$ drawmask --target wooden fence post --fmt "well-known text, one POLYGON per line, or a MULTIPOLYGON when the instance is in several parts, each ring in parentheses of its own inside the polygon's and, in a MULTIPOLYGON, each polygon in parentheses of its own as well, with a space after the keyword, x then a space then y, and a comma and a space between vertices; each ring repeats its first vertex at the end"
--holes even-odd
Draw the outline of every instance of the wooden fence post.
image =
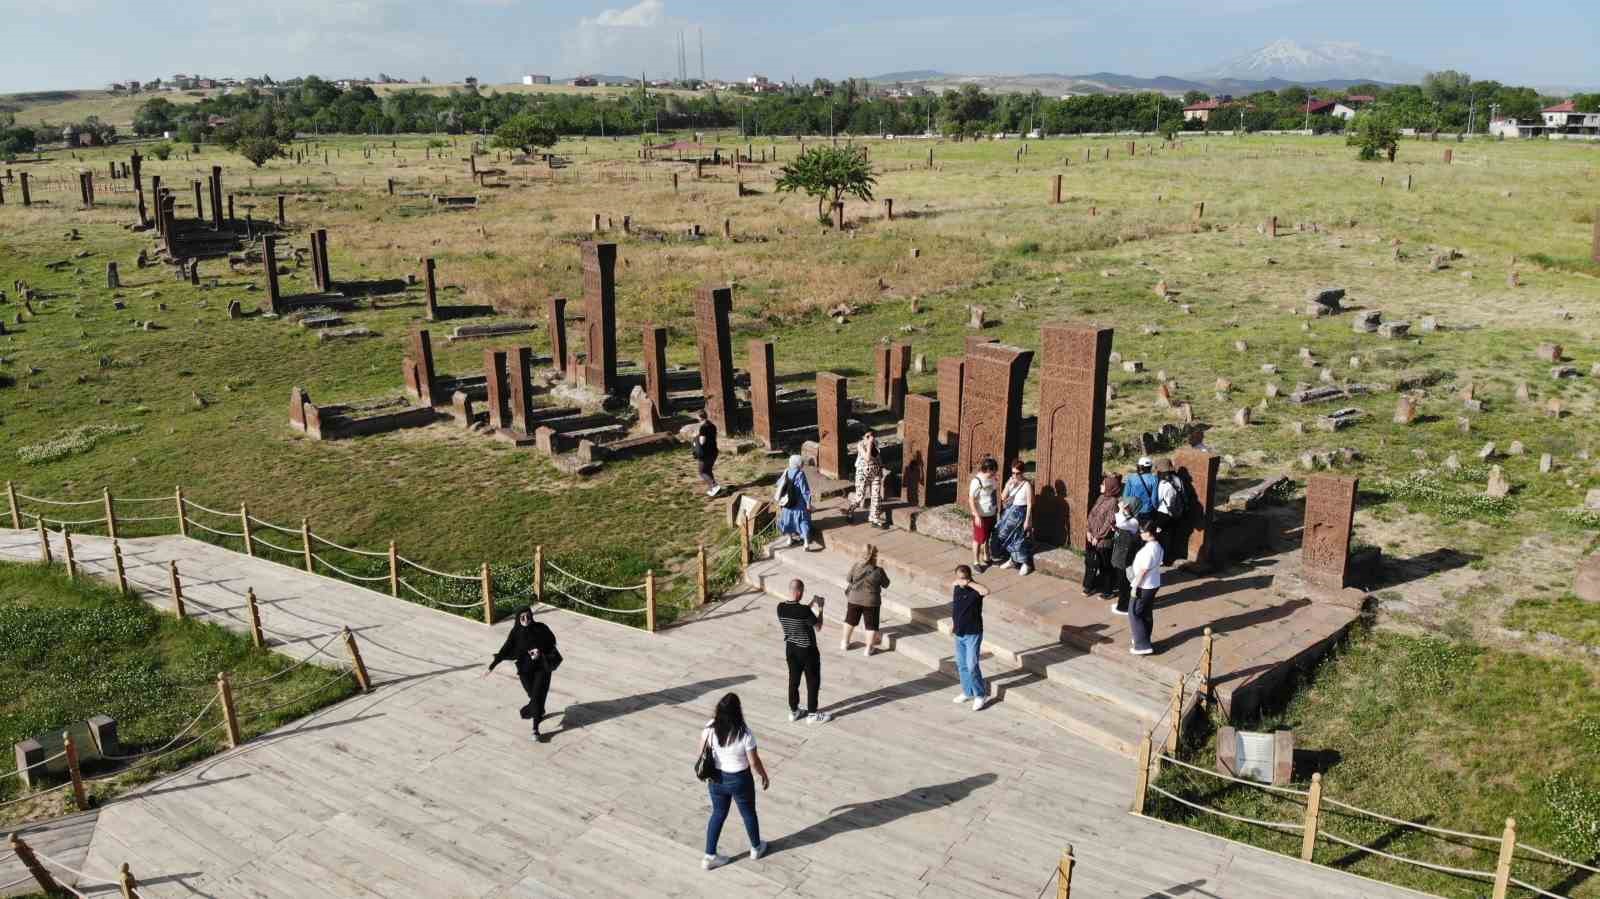
POLYGON ((187 617, 182 593, 181 583, 176 560, 169 560, 169 568, 170 590, 177 618, 181 620, 187 617))
POLYGON ((119 884, 122 899, 140 899, 137 890, 137 880, 131 873, 129 863, 123 862, 119 870, 119 884))
POLYGON ((113 496, 110 493, 108 488, 103 488, 103 496, 104 510, 107 528, 108 536, 115 541, 118 538, 113 496))
POLYGON ((346 625, 343 629, 342 633, 345 644, 352 661, 354 675, 358 685, 363 693, 371 692, 370 678, 356 642, 355 636, 346 625))
POLYGON ((64 553, 67 572, 70 580, 75 580, 77 572, 74 549, 72 543, 70 529, 64 526, 62 532, 64 543, 64 553))
POLYGON ((1320 772, 1313 775, 1307 799, 1303 828, 1302 844, 1300 856, 1302 861, 1312 862, 1320 820, 1320 807, 1322 795, 1322 780, 1320 772))
POLYGON ((1136 787, 1132 811, 1136 814, 1143 815, 1145 806, 1149 780, 1150 765, 1153 747, 1151 735, 1147 733, 1141 739, 1138 755, 1136 778, 1136 787))
POLYGON ((113 539, 113 557, 116 579, 119 593, 124 596, 129 596, 129 590, 124 561, 119 542, 113 539))
POLYGON ((542 544, 535 546, 533 578, 533 591, 537 600, 543 603, 544 563, 544 557, 542 544))
POLYGON ((653 570, 647 570, 645 582, 646 616, 646 631, 653 633, 656 629, 656 582, 653 570))
POLYGON ((41 560, 43 564, 48 565, 52 564, 53 560, 47 533, 43 519, 39 517, 37 524, 41 550, 41 560))
POLYGON ((1516 823, 1514 818, 1506 818, 1493 885, 1492 899, 1506 899, 1511 875, 1511 869, 1516 841, 1516 823))
POLYGON ((257 598, 252 588, 248 588, 246 597, 250 620, 250 627, 253 644, 256 648, 263 648, 265 644, 265 639, 262 627, 257 598))
POLYGON ((308 518, 303 517, 301 530, 302 542, 302 550, 305 570, 309 573, 315 573, 308 518))
POLYGON ((15 490, 12 482, 9 479, 6 484, 7 492, 8 508, 13 529, 21 530, 21 522, 20 513, 15 490))
POLYGON ((1209 706, 1213 703, 1212 688, 1213 656, 1214 640, 1211 627, 1204 627, 1202 651, 1199 668, 1201 680, 1198 697, 1201 702, 1209 706))
POLYGON ((11 849, 38 885, 43 893, 50 896, 59 895, 64 892, 51 873, 38 861, 31 848, 16 834, 12 833, 9 838, 9 844, 11 849))
POLYGON ((494 613, 492 584, 489 566, 485 561, 481 565, 480 572, 481 590, 484 609, 484 616, 485 624, 492 626, 494 622, 494 613))
POLYGON ((179 532, 180 536, 189 537, 188 531, 185 509, 185 503, 181 486, 175 487, 175 495, 178 517, 179 532))
POLYGON ((76 809, 82 811, 88 810, 86 790, 82 778, 77 748, 70 731, 63 731, 64 750, 76 809))
POLYGON ((1070 899, 1071 889, 1071 880, 1075 862, 1072 845, 1068 844, 1063 851, 1058 865, 1057 880, 1058 886, 1057 899, 1070 899))
POLYGON ((230 684, 226 672, 219 672, 217 679, 218 696, 222 707, 229 748, 237 748, 241 743, 239 727, 230 684))
POLYGON ((249 517, 247 506, 241 502, 240 513, 243 539, 247 556, 254 557, 254 550, 249 517))
POLYGON ((697 561, 697 593, 698 605, 703 606, 709 602, 708 562, 705 547, 703 543, 698 545, 697 561))
POLYGON ((741 567, 747 569, 751 563, 752 556, 751 543, 750 521, 748 515, 741 520, 740 528, 741 548, 741 567))
POLYGON ((388 546, 389 582, 391 596, 399 597, 399 567, 397 548, 395 542, 391 540, 388 546))
POLYGON ((1171 726, 1165 743, 1166 749, 1169 753, 1176 754, 1180 744, 1182 725, 1185 675, 1179 673, 1173 688, 1171 707, 1169 713, 1171 720, 1171 726))

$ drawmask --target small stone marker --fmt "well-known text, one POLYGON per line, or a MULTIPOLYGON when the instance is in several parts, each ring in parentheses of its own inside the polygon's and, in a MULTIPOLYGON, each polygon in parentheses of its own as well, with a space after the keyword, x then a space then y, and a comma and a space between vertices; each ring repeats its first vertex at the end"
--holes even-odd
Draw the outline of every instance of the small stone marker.
POLYGON ((1236 426, 1243 427, 1247 427, 1251 421, 1251 411, 1249 407, 1241 407, 1234 412, 1233 421, 1236 426))
POLYGON ((1378 330, 1382 321, 1382 312, 1377 310, 1366 310, 1357 313, 1352 322, 1352 330, 1357 333, 1372 333, 1378 330))
POLYGON ((1540 473, 1547 474, 1553 470, 1553 457, 1548 452, 1540 455, 1539 468, 1540 473))
POLYGON ((1417 415, 1417 404, 1414 398, 1406 396, 1402 396, 1397 399, 1396 408, 1393 419, 1395 423, 1407 425, 1414 423, 1417 415))
POLYGON ((1378 332, 1381 337, 1392 340, 1405 338, 1409 333, 1409 323, 1404 321, 1382 322, 1378 327, 1378 332))
POLYGON ((1560 362, 1563 357, 1563 348, 1560 344, 1548 343, 1544 343, 1539 346, 1537 350, 1537 355, 1540 360, 1547 362, 1560 362))
POLYGON ((976 330, 981 330, 986 326, 985 317, 986 309, 982 306, 973 305, 969 309, 969 315, 968 328, 976 330))
POLYGON ((1499 465, 1493 465, 1490 471, 1486 491, 1487 496, 1495 498, 1502 498, 1509 495, 1512 490, 1512 486, 1499 465))

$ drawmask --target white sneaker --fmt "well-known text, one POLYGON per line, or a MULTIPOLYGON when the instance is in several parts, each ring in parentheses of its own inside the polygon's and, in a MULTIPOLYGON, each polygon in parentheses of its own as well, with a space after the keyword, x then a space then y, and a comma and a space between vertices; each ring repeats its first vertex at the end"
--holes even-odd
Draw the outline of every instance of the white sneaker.
POLYGON ((1014 567, 1014 563, 1009 559, 1008 559, 1000 563, 1000 567, 1004 569, 1009 569, 1014 567))
POLYGON ((768 842, 765 841, 750 849, 749 856, 752 861, 760 859, 766 853, 768 846, 768 842))
POLYGON ((951 698, 954 703, 963 703, 968 701, 972 698, 964 694, 959 694, 951 698))
POLYGON ((830 713, 822 711, 814 711, 809 714, 806 719, 808 724, 820 724, 829 722, 833 717, 830 713))
POLYGON ((863 657, 870 658, 874 654, 875 648, 873 645, 866 645, 862 652, 863 657))
POLYGON ((789 721, 792 723, 797 722, 806 715, 805 710, 799 709, 793 709, 789 714, 789 721))
POLYGON ((730 858, 719 855, 704 855, 702 861, 702 869, 708 871, 729 863, 730 858))
POLYGON ((988 704, 989 700, 987 697, 979 696, 973 701, 973 711, 980 711, 988 704))
POLYGON ((1145 655, 1150 655, 1154 652, 1153 647, 1141 649, 1137 648, 1130 648, 1130 654, 1142 656, 1145 655))
POLYGON ((1128 611, 1112 607, 1112 614, 1124 617, 1128 615, 1128 611))
POLYGON ((1020 565, 1020 567, 1018 572, 1020 576, 1027 576, 1033 570, 1031 566, 1027 564, 1020 565))
POLYGON ((846 653, 850 650, 848 644, 841 643, 839 646, 839 652, 846 653))

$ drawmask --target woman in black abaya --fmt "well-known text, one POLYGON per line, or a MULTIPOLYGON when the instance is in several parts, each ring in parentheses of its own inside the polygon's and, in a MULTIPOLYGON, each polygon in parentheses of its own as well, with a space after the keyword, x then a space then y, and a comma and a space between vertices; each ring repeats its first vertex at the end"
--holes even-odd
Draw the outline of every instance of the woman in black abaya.
POLYGON ((509 660, 515 663, 519 679, 530 701, 520 711, 521 717, 532 721, 531 741, 541 741, 540 724, 545 714, 545 706, 552 674, 562 662, 555 636, 549 627, 535 620, 530 606, 516 611, 513 626, 501 648, 496 652, 482 677, 487 677, 499 663, 509 660))

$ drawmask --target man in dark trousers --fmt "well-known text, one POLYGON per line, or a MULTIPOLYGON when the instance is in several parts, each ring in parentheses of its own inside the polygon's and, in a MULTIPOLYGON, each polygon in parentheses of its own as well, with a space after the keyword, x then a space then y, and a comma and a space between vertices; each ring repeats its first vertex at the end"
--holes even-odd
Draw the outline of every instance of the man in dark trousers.
POLYGON ((480 677, 486 678, 500 662, 510 660, 515 663, 519 679, 530 701, 520 710, 521 718, 532 720, 531 742, 541 742, 540 724, 545 714, 545 706, 552 674, 562 662, 555 636, 549 627, 535 620, 530 607, 524 607, 515 614, 514 624, 503 645, 494 655, 487 669, 480 677))
POLYGON ((721 489, 715 477, 713 469, 719 452, 718 441, 718 430, 715 424, 710 421, 706 410, 702 408, 698 413, 698 425, 692 448, 692 452, 698 463, 698 473, 700 478, 707 486, 706 496, 711 497, 717 496, 721 489))
POLYGON ((825 601, 821 596, 813 597, 811 604, 802 604, 801 600, 804 593, 804 582, 795 578, 790 585, 790 598, 779 603, 777 609, 777 617, 783 629, 788 670, 788 697, 791 723, 804 719, 811 724, 825 723, 831 719, 831 714, 819 710, 820 654, 817 637, 823 625, 822 614, 825 601), (807 706, 800 707, 798 688, 803 673, 807 688, 807 706))

